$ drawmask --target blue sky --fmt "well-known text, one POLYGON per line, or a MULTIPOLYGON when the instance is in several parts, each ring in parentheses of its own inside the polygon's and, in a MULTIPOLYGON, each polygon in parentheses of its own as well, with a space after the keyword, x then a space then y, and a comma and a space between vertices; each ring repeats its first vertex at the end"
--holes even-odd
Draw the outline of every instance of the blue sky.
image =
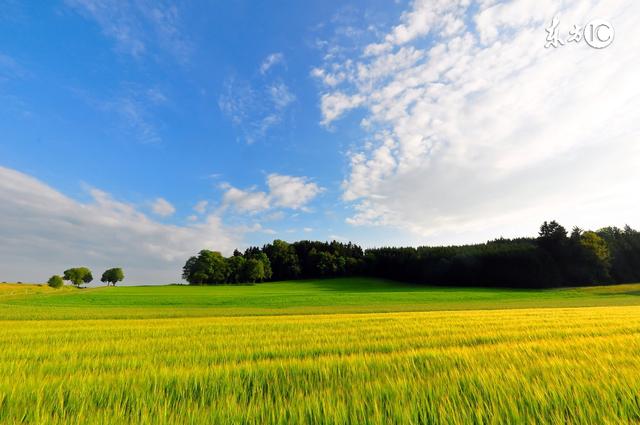
POLYGON ((204 247, 224 251, 279 239, 349 239, 367 246, 476 242, 499 236, 532 235, 543 219, 555 218, 587 228, 636 222, 640 206, 626 194, 639 182, 635 141, 638 134, 637 31, 629 18, 638 6, 630 0, 598 1, 389 1, 177 2, 77 0, 44 3, 0 0, 0 202, 0 235, 6 241, 2 267, 8 280, 41 280, 77 262, 99 268, 124 263, 136 280, 175 281, 186 256, 204 247), (583 43, 545 50, 545 26, 558 13, 565 27, 598 17, 609 19, 616 26, 616 42, 598 51, 583 43), (575 73, 570 81, 560 73, 576 66, 594 71, 575 73), (37 268, 28 265, 46 256, 37 268))
MULTIPOLYGON (((176 213, 162 219, 176 224, 186 221, 197 201, 220 202, 222 182, 241 188, 264 189, 266 176, 271 173, 308 177, 326 190, 312 202, 314 211, 270 226, 284 231, 322 225, 324 231, 313 236, 326 239, 328 228, 343 229, 344 213, 334 207, 346 162, 340 153, 349 147, 349 139, 319 126, 321 114, 317 92, 310 70, 319 63, 322 52, 315 44, 320 38, 333 36, 332 20, 361 20, 363 3, 346 9, 337 2, 321 2, 309 5, 294 1, 273 6, 248 2, 231 2, 223 8, 208 1, 177 7, 140 2, 115 12, 108 2, 79 2, 56 3, 44 8, 41 3, 13 3, 14 12, 4 17, 0 34, 2 53, 16 63, 11 80, 3 83, 1 131, 6 141, 0 148, 3 165, 33 175, 66 194, 82 200, 87 195, 81 182, 108 192, 119 199, 141 206, 160 196, 175 206, 176 213), (289 98, 279 107, 272 100, 270 90, 282 90, 289 98), (235 103, 236 110, 221 109, 222 102, 235 103), (321 211, 330 210, 340 215, 333 220, 321 211), (277 59, 268 67, 264 65, 270 56, 277 59)), ((303 237, 298 230, 292 237, 303 237)))

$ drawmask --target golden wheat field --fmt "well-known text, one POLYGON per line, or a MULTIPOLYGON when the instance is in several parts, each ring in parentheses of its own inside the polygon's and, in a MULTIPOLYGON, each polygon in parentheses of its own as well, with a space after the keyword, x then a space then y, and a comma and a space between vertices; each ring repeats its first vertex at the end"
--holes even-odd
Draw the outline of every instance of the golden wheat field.
POLYGON ((637 423, 640 419, 640 306, 477 311, 229 317, 115 320, 21 320, 0 322, 0 423, 152 424, 283 423, 385 424, 396 423, 637 423))

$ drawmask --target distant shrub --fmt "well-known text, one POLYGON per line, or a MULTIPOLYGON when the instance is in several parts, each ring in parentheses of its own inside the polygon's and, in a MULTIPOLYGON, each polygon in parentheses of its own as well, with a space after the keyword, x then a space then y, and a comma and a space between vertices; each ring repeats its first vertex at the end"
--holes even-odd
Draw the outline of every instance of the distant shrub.
POLYGON ((62 287, 64 282, 63 281, 62 277, 58 275, 55 275, 50 277, 47 283, 48 285, 49 286, 53 288, 60 288, 62 287))

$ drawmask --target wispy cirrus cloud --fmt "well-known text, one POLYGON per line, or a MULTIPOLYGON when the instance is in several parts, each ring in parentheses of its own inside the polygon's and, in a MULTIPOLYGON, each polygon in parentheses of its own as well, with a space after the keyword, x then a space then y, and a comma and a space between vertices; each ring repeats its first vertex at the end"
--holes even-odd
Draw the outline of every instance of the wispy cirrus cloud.
MULTIPOLYGON (((181 64, 188 62, 193 49, 192 44, 182 30, 181 16, 179 7, 171 2, 140 0, 133 2, 120 2, 113 0, 64 0, 67 7, 97 24, 103 34, 113 41, 116 52, 138 59, 149 58, 156 59, 168 55, 181 64)), ((143 143, 158 143, 162 141, 161 130, 162 124, 155 119, 155 109, 168 102, 167 96, 157 87, 144 87, 140 84, 122 83, 115 93, 98 98, 95 94, 86 90, 75 90, 88 102, 101 110, 118 116, 121 129, 143 143)))
POLYGON ((402 15, 399 22, 374 41, 362 46, 358 54, 339 59, 325 54, 324 63, 311 72, 323 85, 321 97, 322 124, 329 126, 354 109, 362 109, 366 115, 361 124, 365 141, 355 144, 349 154, 350 170, 343 184, 343 199, 353 205, 354 211, 348 222, 355 225, 380 225, 406 229, 417 236, 443 242, 480 240, 493 235, 530 234, 542 220, 552 216, 587 228, 633 220, 640 212, 640 201, 627 195, 640 184, 639 153, 640 87, 635 76, 640 72, 640 37, 633 16, 640 14, 640 5, 632 0, 586 1, 515 0, 510 2, 417 0, 402 15), (616 30, 616 41, 606 49, 596 51, 585 44, 570 44, 558 49, 544 49, 545 27, 557 13, 569 30, 572 24, 586 24, 590 19, 603 18, 612 22, 616 30))
POLYGON ((170 102, 169 98, 161 89, 156 87, 146 88, 137 84, 123 83, 117 90, 103 97, 98 97, 93 93, 83 89, 73 89, 75 95, 97 110, 117 118, 119 130, 135 140, 147 144, 156 144, 162 142, 161 125, 156 118, 156 113, 170 102))
MULTIPOLYGON (((220 110, 232 123, 247 144, 251 144, 266 138, 271 130, 283 122, 291 105, 297 100, 288 85, 279 77, 263 77, 259 79, 246 80, 235 76, 228 77, 224 84, 223 91, 218 100, 218 106, 220 110)), ((262 66, 261 70, 265 67, 265 63, 270 63, 274 60, 266 59, 262 66)))
POLYGON ((104 35, 110 38, 114 41, 117 51, 139 58, 156 49, 167 52, 181 62, 186 62, 189 58, 193 49, 191 44, 181 30, 180 12, 175 4, 165 1, 153 1, 141 0, 133 2, 121 2, 114 0, 65 0, 68 6, 83 16, 96 22, 104 35))
POLYGON ((262 63, 260 67, 260 73, 264 75, 273 67, 284 62, 284 54, 278 51, 277 53, 273 53, 267 56, 262 63))

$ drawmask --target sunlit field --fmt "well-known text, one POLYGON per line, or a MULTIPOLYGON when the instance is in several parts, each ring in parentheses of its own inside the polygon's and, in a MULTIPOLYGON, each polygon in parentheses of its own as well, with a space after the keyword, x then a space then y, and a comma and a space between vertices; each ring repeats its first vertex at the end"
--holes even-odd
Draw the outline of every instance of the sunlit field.
POLYGON ((337 279, 291 281, 252 285, 191 286, 168 285, 164 286, 134 286, 102 287, 78 290, 69 286, 56 290, 46 286, 16 285, 0 285, 0 320, 123 318, 151 318, 307 314, 459 310, 547 307, 568 307, 640 305, 640 285, 624 285, 538 290, 438 287, 421 286, 370 278, 343 278, 337 279), (38 292, 38 296, 21 297, 16 295, 38 292))
POLYGON ((640 421, 640 309, 637 285, 555 291, 525 292, 516 296, 506 291, 405 287, 377 280, 367 292, 364 279, 351 285, 346 280, 302 283, 298 294, 293 283, 234 287, 110 288, 27 295, 0 300, 3 318, 0 324, 0 423, 197 423, 373 423, 632 423, 640 421), (295 308, 324 309, 324 295, 338 300, 342 293, 348 301, 334 308, 333 314, 294 314, 295 308), (243 298, 253 300, 258 315, 241 315, 236 306, 243 298), (493 308, 463 311, 457 303, 469 298, 493 308), (426 311, 383 312, 388 306, 419 307, 426 311), (194 307, 200 317, 165 317, 170 310, 176 316, 194 307), (428 311, 430 306, 458 305, 458 311, 428 311), (371 312, 353 313, 341 311, 359 306, 371 312), (539 308, 518 308, 527 298, 539 308), (115 318, 93 319, 109 309, 115 318), (289 307, 275 302, 290 293, 289 307), (30 320, 26 313, 40 311, 41 319, 30 320), (420 302, 402 303, 411 293, 420 302), (576 298, 589 305, 603 306, 579 307, 576 298), (568 298, 576 306, 562 306, 568 298), (320 288, 334 286, 326 295, 320 288), (175 305, 165 305, 173 297, 175 305))
POLYGON ((0 302, 21 297, 25 295, 40 294, 46 294, 57 295, 66 294, 77 289, 75 288, 66 286, 57 290, 46 285, 26 284, 0 283, 0 302))

